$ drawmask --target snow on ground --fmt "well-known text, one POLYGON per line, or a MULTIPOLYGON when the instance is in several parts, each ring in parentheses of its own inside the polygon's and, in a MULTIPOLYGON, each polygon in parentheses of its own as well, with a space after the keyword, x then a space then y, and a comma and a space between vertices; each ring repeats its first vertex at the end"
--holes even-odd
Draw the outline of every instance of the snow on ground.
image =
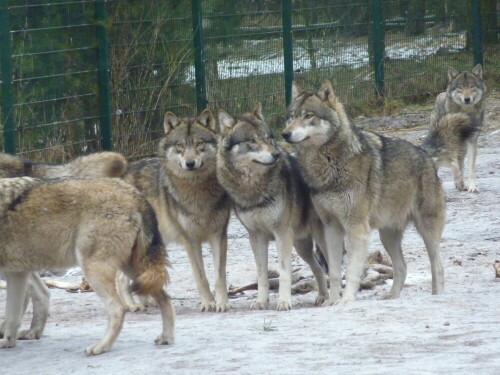
MULTIPOLYGON (((385 302, 378 298, 390 288, 390 282, 359 294, 359 300, 348 305, 321 308, 313 306, 315 293, 293 296, 293 311, 275 312, 276 292, 271 292, 271 309, 266 311, 250 311, 248 307, 257 294, 252 291, 232 300, 233 311, 226 313, 199 313, 198 299, 186 254, 180 247, 170 247, 170 256, 172 263, 170 292, 174 299, 177 314, 176 343, 168 346, 155 346, 152 341, 161 332, 159 310, 127 314, 123 330, 111 351, 96 357, 85 357, 84 348, 102 336, 106 323, 103 306, 94 293, 75 294, 56 289, 52 289, 51 314, 42 340, 18 342, 18 347, 0 351, 1 374, 73 375, 88 374, 227 374, 398 374, 412 375, 443 374, 466 375, 473 374, 500 375, 500 279, 495 279, 492 265, 500 256, 500 103, 497 99, 489 107, 486 132, 481 136, 478 160, 478 195, 455 191, 449 170, 440 171, 448 201, 447 222, 442 241, 442 259, 445 269, 446 291, 444 295, 432 296, 429 261, 422 242, 413 228, 409 228, 404 239, 405 256, 408 264, 408 277, 401 298, 385 302)), ((233 218, 229 231, 228 282, 239 287, 255 280, 255 265, 244 228, 233 218)), ((425 133, 425 126, 390 133, 415 141, 425 133)), ((210 253, 206 248, 204 252, 209 277, 213 281, 213 270, 210 253)), ((383 250, 377 236, 373 232, 370 250, 383 250)), ((3 318, 6 293, 0 289, 0 319, 3 318)), ((73 273, 58 280, 80 282, 80 275, 73 273)), ((271 247, 270 266, 277 264, 275 248, 271 247)), ((27 325, 31 318, 28 313, 22 324, 27 325)), ((303 265, 302 260, 294 258, 295 265, 303 265)))
MULTIPOLYGON (((251 54, 255 51, 259 51, 259 43, 268 43, 268 41, 250 41, 251 45, 247 48, 251 55, 242 54, 239 59, 234 56, 230 58, 218 60, 217 65, 218 78, 223 79, 245 77, 253 75, 274 74, 282 74, 284 68, 283 55, 275 51, 265 54, 251 54)), ((465 34, 451 33, 440 37, 430 36, 421 36, 409 39, 393 40, 387 40, 385 53, 387 58, 394 59, 419 59, 427 57, 442 51, 455 52, 465 49, 465 34)), ((331 46, 325 46, 325 39, 317 40, 313 39, 314 53, 317 68, 322 68, 348 65, 354 68, 369 65, 369 54, 366 42, 356 44, 351 42, 347 44, 333 42, 331 46)), ((307 50, 305 41, 298 41, 294 51, 294 70, 311 70, 311 60, 307 50)), ((195 76, 194 66, 190 66, 186 72, 185 82, 194 82, 195 76)))

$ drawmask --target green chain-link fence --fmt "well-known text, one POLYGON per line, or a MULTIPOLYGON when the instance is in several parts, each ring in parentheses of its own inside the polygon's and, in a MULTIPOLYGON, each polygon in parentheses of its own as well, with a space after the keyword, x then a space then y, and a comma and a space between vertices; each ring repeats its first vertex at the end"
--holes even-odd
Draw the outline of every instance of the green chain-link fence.
POLYGON ((500 75, 500 2, 496 0, 446 0, 435 2, 416 0, 294 0, 149 0, 50 0, 11 1, 0 0, 0 70, 1 130, 0 145, 6 152, 21 153, 34 160, 64 161, 74 156, 104 149, 113 149, 133 158, 154 154, 156 141, 162 134, 162 116, 168 109, 181 116, 192 116, 206 106, 214 110, 222 108, 235 115, 248 110, 260 101, 270 124, 278 129, 282 124, 293 78, 306 87, 316 87, 326 78, 332 80, 339 95, 353 113, 362 113, 367 107, 393 100, 428 101, 445 87, 447 66, 468 70, 476 63, 483 62, 489 83, 498 84, 500 75))

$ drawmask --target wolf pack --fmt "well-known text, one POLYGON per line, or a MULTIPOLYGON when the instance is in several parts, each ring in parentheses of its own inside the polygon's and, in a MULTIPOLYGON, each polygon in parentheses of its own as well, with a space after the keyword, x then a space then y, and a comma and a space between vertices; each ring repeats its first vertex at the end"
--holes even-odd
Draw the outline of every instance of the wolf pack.
POLYGON ((407 269, 401 245, 405 228, 412 222, 425 243, 431 265, 432 294, 444 293, 444 277, 440 254, 441 237, 445 223, 445 194, 436 170, 443 166, 451 168, 456 189, 477 192, 475 165, 478 139, 483 123, 486 88, 481 64, 469 71, 458 71, 449 67, 447 91, 438 95, 427 135, 420 145, 359 129, 350 118, 328 80, 315 90, 305 90, 294 81, 286 120, 281 135, 286 143, 278 141, 265 120, 261 103, 245 114, 231 114, 219 109, 217 119, 208 108, 193 118, 181 118, 168 111, 164 117, 164 134, 158 144, 157 156, 128 163, 124 156, 113 152, 102 152, 79 157, 66 164, 34 163, 17 156, 0 153, 0 272, 7 285, 5 320, 0 327, 0 348, 14 348, 17 340, 40 339, 48 317, 50 292, 38 272, 79 266, 90 285, 104 303, 108 316, 108 323, 104 337, 85 349, 89 356, 109 351, 122 328, 126 311, 134 311, 155 300, 161 314, 163 328, 154 343, 169 344, 174 342, 175 316, 173 302, 166 289, 169 279, 166 245, 179 243, 186 251, 200 298, 200 311, 226 312, 230 310, 226 276, 229 216, 234 213, 246 229, 256 263, 258 292, 249 309, 269 309, 268 247, 270 241, 275 241, 279 260, 279 289, 276 309, 282 311, 292 309, 291 282, 291 262, 293 248, 309 266, 317 282, 316 305, 328 306, 355 301, 365 261, 368 255, 370 232, 376 228, 393 265, 393 284, 384 299, 398 298, 404 285, 407 269), (206 275, 202 252, 203 243, 210 244, 215 273, 214 294, 206 275), (33 314, 30 328, 19 331, 22 317, 31 302, 33 314), (468 155, 468 183, 464 184, 464 159, 468 155), (342 273, 344 254, 346 261, 344 287, 342 273), (326 261, 327 275, 318 259, 326 261))

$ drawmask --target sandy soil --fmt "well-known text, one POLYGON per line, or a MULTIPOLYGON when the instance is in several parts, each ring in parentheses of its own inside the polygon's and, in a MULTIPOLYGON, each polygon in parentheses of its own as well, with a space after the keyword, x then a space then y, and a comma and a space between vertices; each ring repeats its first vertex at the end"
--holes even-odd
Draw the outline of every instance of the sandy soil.
MULTIPOLYGON (((449 170, 440 171, 447 197, 447 222, 442 241, 442 258, 445 269, 446 291, 444 295, 431 296, 429 261, 422 241, 413 228, 407 230, 403 244, 408 265, 408 276, 401 298, 384 302, 378 298, 390 288, 390 281, 371 290, 360 292, 358 301, 348 305, 323 308, 313 306, 315 292, 293 296, 293 310, 288 312, 266 311, 250 311, 248 307, 257 294, 251 291, 231 300, 233 311, 226 313, 199 313, 198 299, 186 254, 179 246, 169 248, 172 263, 170 292, 174 299, 177 314, 176 341, 174 345, 157 347, 152 342, 161 330, 158 309, 127 314, 125 325, 111 352, 95 357, 85 357, 84 348, 102 336, 106 323, 103 306, 93 292, 76 294, 57 289, 52 289, 51 314, 42 340, 20 342, 16 348, 0 351, 1 374, 156 374, 165 373, 188 374, 223 373, 246 374, 304 374, 309 373, 328 374, 500 374, 500 279, 495 277, 493 263, 500 255, 500 95, 494 93, 488 99, 486 129, 480 140, 478 163, 478 195, 455 191, 449 170)), ((229 231, 228 283, 240 287, 255 281, 255 266, 245 229, 233 217, 229 231)), ((372 120, 369 125, 391 135, 403 137, 417 143, 424 133, 429 111, 419 111, 396 117, 372 120)), ((208 277, 213 281, 213 269, 209 250, 204 248, 208 277)), ((81 277, 77 269, 57 280, 80 281, 81 277)), ((373 232, 370 251, 383 250, 377 235, 373 232)), ((6 292, 0 289, 0 319, 3 319, 6 292)), ((276 251, 270 247, 270 267, 277 263, 276 251)), ((271 308, 276 307, 276 293, 271 293, 271 308)), ((300 258, 294 258, 294 265, 304 265, 300 258)), ((31 317, 28 313, 23 324, 28 324, 31 317)))

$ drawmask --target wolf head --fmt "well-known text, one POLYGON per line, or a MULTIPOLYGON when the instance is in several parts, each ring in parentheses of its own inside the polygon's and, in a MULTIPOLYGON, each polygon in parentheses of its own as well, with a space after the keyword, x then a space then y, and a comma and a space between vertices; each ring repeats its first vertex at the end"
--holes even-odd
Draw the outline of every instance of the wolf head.
POLYGON ((482 100, 484 95, 486 92, 486 87, 483 80, 483 72, 481 64, 477 64, 471 71, 460 71, 460 72, 453 68, 448 68, 448 76, 449 82, 447 90, 447 93, 451 98, 453 102, 462 107, 467 107, 475 105, 482 100))
POLYGON ((220 153, 224 154, 225 160, 230 160, 231 164, 234 168, 245 170, 265 170, 271 167, 280 159, 281 153, 278 148, 272 132, 266 123, 262 114, 260 102, 252 111, 236 118, 221 110, 219 113, 219 121, 222 136, 220 146, 220 153))
POLYGON ((170 172, 180 177, 184 176, 195 171, 211 173, 215 170, 215 163, 217 136, 217 125, 214 116, 210 110, 206 109, 198 117, 192 118, 179 118, 171 112, 166 113, 164 119, 164 127, 165 135, 159 145, 159 156, 167 159, 167 165, 170 172))
POLYGON ((311 146, 320 146, 333 138, 341 135, 349 122, 342 105, 337 99, 335 95, 331 83, 326 80, 317 92, 306 91, 301 89, 294 81, 292 85, 292 101, 288 111, 286 127, 282 134, 283 138, 290 143, 311 146))

